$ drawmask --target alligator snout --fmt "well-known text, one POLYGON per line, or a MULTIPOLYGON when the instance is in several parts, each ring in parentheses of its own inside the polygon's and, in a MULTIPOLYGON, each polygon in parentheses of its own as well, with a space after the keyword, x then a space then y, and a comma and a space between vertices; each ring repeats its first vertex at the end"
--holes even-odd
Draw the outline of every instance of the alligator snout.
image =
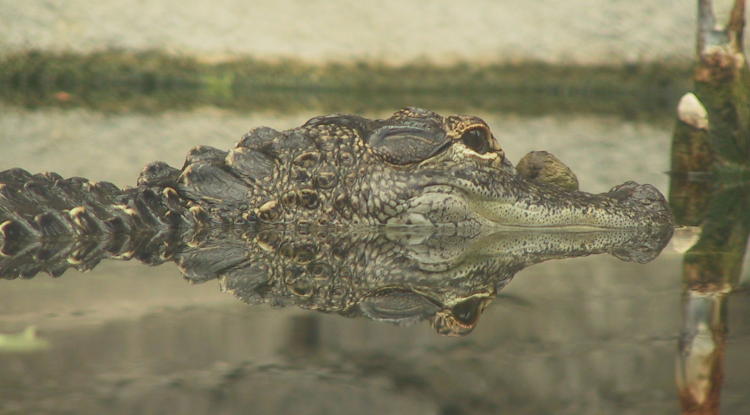
POLYGON ((655 186, 648 184, 639 184, 633 181, 629 181, 612 188, 606 195, 619 201, 625 204, 629 204, 636 208, 640 208, 658 217, 662 218, 660 221, 665 224, 673 224, 673 217, 668 202, 661 192, 655 186))

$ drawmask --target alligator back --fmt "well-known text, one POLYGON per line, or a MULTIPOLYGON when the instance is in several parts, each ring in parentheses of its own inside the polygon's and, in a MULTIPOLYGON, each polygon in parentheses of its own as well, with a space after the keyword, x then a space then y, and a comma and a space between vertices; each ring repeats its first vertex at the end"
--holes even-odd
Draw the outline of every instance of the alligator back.
MULTIPOLYGON (((94 182, 80 177, 64 178, 55 173, 33 174, 18 168, 0 172, 0 258, 0 275, 11 277, 32 275, 44 271, 57 276, 70 266, 87 271, 104 257, 129 258, 134 256, 146 263, 160 263, 167 259, 162 251, 180 241, 185 242, 207 225, 229 224, 234 225, 263 222, 301 223, 310 218, 322 218, 328 221, 336 216, 332 206, 337 193, 344 190, 340 183, 341 174, 353 171, 346 178, 351 182, 356 179, 356 164, 367 158, 361 145, 360 117, 315 118, 302 127, 282 132, 263 127, 250 130, 232 150, 226 151, 199 145, 189 152, 181 170, 160 162, 151 163, 143 169, 134 188, 120 189, 110 182, 94 182), (351 166, 340 158, 354 161, 351 166)), ((337 212, 348 211, 344 205, 337 212)))

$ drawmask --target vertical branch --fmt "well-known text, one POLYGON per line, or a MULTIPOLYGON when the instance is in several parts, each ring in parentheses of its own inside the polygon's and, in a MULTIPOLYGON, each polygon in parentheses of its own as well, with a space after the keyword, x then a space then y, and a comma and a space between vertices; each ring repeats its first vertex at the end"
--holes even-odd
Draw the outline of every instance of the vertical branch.
POLYGON ((718 415, 720 410, 720 400, 724 374, 724 355, 726 347, 726 334, 727 295, 723 294, 706 294, 688 290, 683 299, 683 312, 684 320, 679 342, 679 350, 676 371, 676 381, 683 415, 718 415))
POLYGON ((684 319, 678 353, 677 380, 683 414, 719 414, 728 313, 726 305, 728 295, 737 286, 750 231, 750 201, 744 188, 748 183, 734 181, 727 172, 746 172, 750 163, 750 73, 742 45, 745 20, 745 0, 735 0, 726 22, 717 22, 712 0, 698 0, 697 66, 694 76, 694 93, 687 93, 680 102, 672 147, 672 176, 670 184, 670 198, 678 223, 701 226, 701 238, 685 255, 683 262, 683 277, 685 292, 683 313, 684 319))
POLYGON ((745 21, 745 0, 735 0, 734 2, 727 22, 717 22, 714 10, 713 0, 698 0, 698 20, 697 43, 697 52, 699 56, 709 52, 712 47, 719 46, 728 46, 729 51, 740 54, 743 50, 743 37, 745 21))
POLYGON ((746 8, 745 0, 736 0, 730 14, 729 22, 727 28, 730 36, 730 40, 736 52, 743 53, 743 45, 746 8))
POLYGON ((713 0, 699 0, 698 9, 698 19, 697 42, 697 54, 698 56, 702 55, 707 48, 712 44, 712 36, 715 26, 715 18, 713 10, 713 0))
POLYGON ((695 95, 708 112, 710 145, 718 165, 729 163, 742 164, 750 160, 750 71, 743 50, 743 37, 745 21, 745 0, 735 0, 729 13, 727 21, 717 22, 712 0, 698 0, 698 34, 697 38, 698 60, 694 76, 695 86, 695 95))

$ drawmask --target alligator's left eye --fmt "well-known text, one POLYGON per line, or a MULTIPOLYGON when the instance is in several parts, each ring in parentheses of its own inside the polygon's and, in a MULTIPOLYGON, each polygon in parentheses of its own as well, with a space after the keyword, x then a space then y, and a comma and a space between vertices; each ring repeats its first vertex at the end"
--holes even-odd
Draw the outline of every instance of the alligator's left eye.
POLYGON ((481 154, 487 153, 490 149, 489 139, 490 141, 489 132, 484 128, 473 128, 463 133, 461 137, 461 142, 468 147, 478 153, 481 154))

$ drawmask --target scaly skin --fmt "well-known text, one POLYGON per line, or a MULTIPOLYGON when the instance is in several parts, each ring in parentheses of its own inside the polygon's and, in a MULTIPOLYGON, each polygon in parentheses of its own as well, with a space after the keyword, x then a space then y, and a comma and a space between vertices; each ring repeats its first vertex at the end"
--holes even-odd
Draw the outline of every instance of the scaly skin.
POLYGON ((79 178, 64 179, 52 173, 33 176, 19 168, 0 173, 0 252, 11 256, 39 240, 66 236, 80 242, 90 241, 127 254, 130 241, 143 241, 167 233, 188 236, 209 225, 253 223, 281 223, 343 226, 400 225, 423 225, 455 228, 461 234, 474 234, 486 228, 500 226, 626 228, 672 226, 672 215, 664 198, 654 187, 629 182, 600 195, 562 189, 537 176, 532 180, 517 174, 484 121, 472 116, 442 116, 426 110, 408 107, 385 120, 369 120, 358 116, 334 115, 314 118, 298 128, 280 132, 265 127, 252 130, 229 152, 200 146, 190 152, 181 170, 159 162, 148 165, 140 175, 136 188, 121 190, 108 183, 95 183, 79 178))

